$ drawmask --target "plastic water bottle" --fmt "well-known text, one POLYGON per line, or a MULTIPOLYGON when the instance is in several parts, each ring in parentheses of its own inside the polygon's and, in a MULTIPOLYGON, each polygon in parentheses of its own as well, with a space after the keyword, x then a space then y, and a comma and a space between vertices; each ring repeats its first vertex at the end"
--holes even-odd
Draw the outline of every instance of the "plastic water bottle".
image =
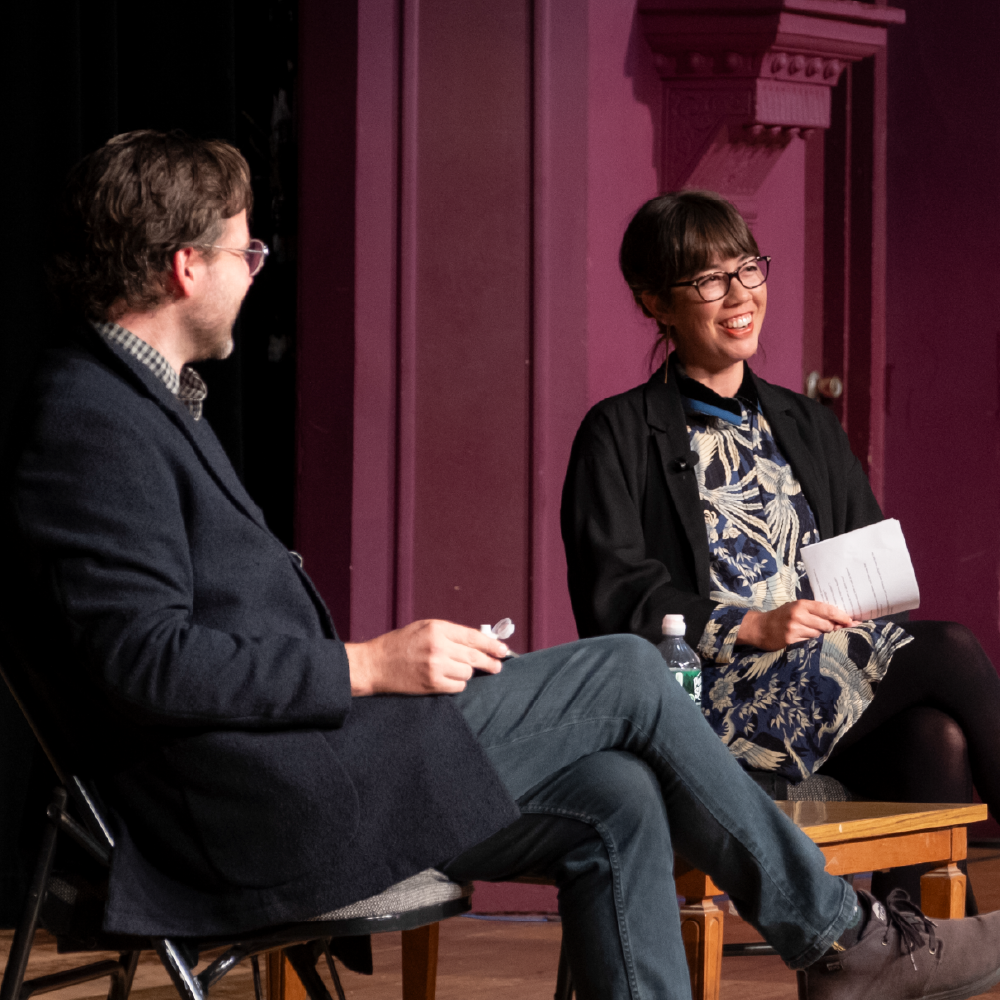
POLYGON ((700 659, 684 640, 685 624, 684 616, 677 614, 666 614, 662 621, 662 632, 664 637, 657 647, 667 666, 677 681, 697 704, 701 704, 701 664, 700 659))

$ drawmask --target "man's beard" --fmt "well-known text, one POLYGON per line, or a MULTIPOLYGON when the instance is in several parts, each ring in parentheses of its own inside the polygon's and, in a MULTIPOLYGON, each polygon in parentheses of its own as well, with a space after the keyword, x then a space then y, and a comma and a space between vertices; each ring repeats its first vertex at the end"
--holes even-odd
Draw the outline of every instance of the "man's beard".
POLYGON ((234 349, 233 330, 242 302, 242 295, 236 303, 218 299, 200 315, 193 318, 190 324, 189 331, 194 351, 193 360, 220 360, 229 357, 234 349))
POLYGON ((234 349, 234 341, 232 333, 232 323, 226 328, 199 328, 192 332, 196 356, 194 360, 221 360, 230 356, 234 349))

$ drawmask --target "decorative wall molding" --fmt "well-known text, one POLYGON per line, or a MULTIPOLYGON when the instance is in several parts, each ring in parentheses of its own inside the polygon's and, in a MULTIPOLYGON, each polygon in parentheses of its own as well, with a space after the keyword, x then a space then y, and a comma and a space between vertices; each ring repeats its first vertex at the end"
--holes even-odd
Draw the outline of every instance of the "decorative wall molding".
POLYGON ((875 54, 885 47, 887 26, 905 21, 903 10, 843 0, 643 0, 638 14, 664 88, 661 175, 664 188, 702 187, 724 192, 744 202, 752 197, 792 138, 830 125, 830 95, 847 64, 875 54))

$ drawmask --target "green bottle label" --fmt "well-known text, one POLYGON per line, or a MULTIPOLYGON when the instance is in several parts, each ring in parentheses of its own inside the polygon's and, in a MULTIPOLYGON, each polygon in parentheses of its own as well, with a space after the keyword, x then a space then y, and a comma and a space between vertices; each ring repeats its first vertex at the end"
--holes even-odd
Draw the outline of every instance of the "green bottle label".
POLYGON ((695 702, 700 704, 701 700, 701 669, 696 669, 680 670, 672 669, 671 671, 675 676, 678 682, 695 702))

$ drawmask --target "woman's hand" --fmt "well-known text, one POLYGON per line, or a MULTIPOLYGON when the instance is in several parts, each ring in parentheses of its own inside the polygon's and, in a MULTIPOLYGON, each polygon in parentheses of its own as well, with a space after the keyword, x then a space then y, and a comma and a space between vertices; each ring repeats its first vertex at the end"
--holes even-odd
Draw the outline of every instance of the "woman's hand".
POLYGON ((771 651, 783 648, 789 644, 816 637, 824 633, 859 624, 847 614, 834 605, 810 600, 798 600, 781 606, 769 612, 749 611, 744 618, 738 633, 737 642, 751 645, 764 650, 771 651))

